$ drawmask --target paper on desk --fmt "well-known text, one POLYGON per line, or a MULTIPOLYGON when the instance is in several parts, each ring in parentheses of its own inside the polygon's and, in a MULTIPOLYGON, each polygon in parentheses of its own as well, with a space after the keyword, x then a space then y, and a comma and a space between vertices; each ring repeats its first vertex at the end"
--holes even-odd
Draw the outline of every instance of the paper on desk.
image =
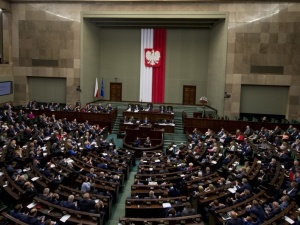
POLYGON ((30 168, 27 168, 23 169, 23 173, 24 172, 30 171, 30 168))
POLYGON ((286 221, 291 224, 294 224, 296 222, 287 216, 284 216, 285 221, 286 221))
POLYGON ((4 175, 3 174, 3 172, 0 172, 0 176, 4 175))
POLYGON ((40 178, 38 177, 34 177, 30 180, 35 181, 40 178))
POLYGON ((36 203, 32 202, 34 203, 32 203, 28 205, 27 206, 28 209, 30 209, 36 206, 38 204, 36 203))
POLYGON ((217 164, 217 162, 215 161, 211 161, 212 164, 217 164))
POLYGON ((236 187, 232 187, 234 188, 229 188, 228 191, 232 192, 230 193, 235 193, 237 189, 236 187))
POLYGON ((171 204, 169 203, 164 203, 162 204, 163 208, 170 208, 171 206, 171 204))
POLYGON ((98 203, 99 201, 99 199, 97 199, 96 198, 95 203, 98 203))
POLYGON ((60 221, 65 222, 72 216, 68 214, 64 215, 60 220, 60 221))

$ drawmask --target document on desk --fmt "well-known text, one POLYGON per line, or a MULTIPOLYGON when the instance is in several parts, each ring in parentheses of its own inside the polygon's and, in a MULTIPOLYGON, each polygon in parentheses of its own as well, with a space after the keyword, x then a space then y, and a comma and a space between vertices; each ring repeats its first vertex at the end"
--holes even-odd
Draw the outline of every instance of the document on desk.
POLYGON ((227 190, 234 194, 236 192, 237 188, 235 187, 231 188, 230 188, 227 190))
POLYGON ((284 216, 285 222, 286 220, 289 224, 293 224, 296 222, 287 216, 284 216))
POLYGON ((30 180, 35 181, 40 178, 38 177, 34 177, 30 180))
POLYGON ((162 204, 163 208, 171 208, 171 204, 169 203, 164 203, 162 204))
POLYGON ((61 217, 60 221, 62 222, 66 222, 71 216, 72 215, 67 214, 65 215, 62 217, 61 217))
POLYGON ((28 209, 30 209, 36 206, 38 204, 36 203, 32 202, 34 203, 32 203, 28 205, 27 206, 28 209))

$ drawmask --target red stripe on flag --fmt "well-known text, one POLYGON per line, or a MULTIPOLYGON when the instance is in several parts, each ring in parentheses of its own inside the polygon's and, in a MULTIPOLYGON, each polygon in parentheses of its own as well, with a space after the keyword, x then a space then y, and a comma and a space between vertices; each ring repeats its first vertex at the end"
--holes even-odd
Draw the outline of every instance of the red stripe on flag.
POLYGON ((152 89, 152 102, 157 103, 164 103, 165 80, 165 68, 166 48, 166 29, 154 29, 154 33, 153 48, 158 49, 160 49, 161 58, 160 63, 160 67, 153 67, 152 89))

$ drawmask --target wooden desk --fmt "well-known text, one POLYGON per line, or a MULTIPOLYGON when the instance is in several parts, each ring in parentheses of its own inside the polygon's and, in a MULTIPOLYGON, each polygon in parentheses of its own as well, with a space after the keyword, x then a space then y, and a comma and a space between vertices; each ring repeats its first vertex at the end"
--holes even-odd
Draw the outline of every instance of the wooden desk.
MULTIPOLYGON (((208 128, 217 132, 223 127, 224 128, 229 132, 234 132, 238 129, 239 129, 243 131, 245 130, 247 125, 249 125, 251 129, 256 130, 260 130, 261 127, 268 128, 266 129, 273 130, 278 125, 281 129, 286 130, 290 124, 277 123, 263 122, 243 121, 237 120, 220 120, 216 119, 194 118, 189 118, 186 116, 186 112, 183 112, 182 116, 184 128, 184 132, 187 132, 192 133, 192 132, 196 127, 199 131, 203 132, 207 131, 208 128)), ((295 127, 299 129, 300 125, 298 124, 292 124, 294 128, 295 127)))
POLYGON ((151 127, 147 126, 143 126, 136 128, 132 129, 128 128, 126 130, 126 135, 124 139, 123 140, 123 144, 125 148, 131 149, 136 151, 136 156, 140 157, 144 151, 162 150, 163 146, 164 135, 164 131, 162 130, 152 129, 151 127), (151 141, 151 146, 147 148, 143 147, 133 147, 133 144, 136 139, 136 137, 138 137, 142 140, 142 144, 143 144, 143 140, 147 137, 149 137, 151 141))
POLYGON ((95 113, 79 112, 59 111, 38 110, 23 110, 28 113, 28 112, 32 111, 36 117, 39 115, 45 114, 46 116, 50 117, 54 114, 56 119, 60 119, 67 118, 68 121, 71 121, 75 119, 79 122, 82 123, 88 120, 90 124, 98 124, 102 127, 103 127, 107 126, 109 131, 111 131, 117 116, 118 110, 119 109, 115 108, 109 113, 95 113))
POLYGON ((120 221, 122 225, 130 225, 131 222, 135 224, 136 225, 160 225, 164 224, 175 225, 181 224, 192 225, 203 225, 200 213, 196 215, 180 217, 162 218, 132 218, 126 217, 120 218, 120 221))
POLYGON ((67 220, 68 224, 76 224, 89 225, 93 224, 102 225, 104 224, 103 218, 104 219, 102 214, 98 214, 85 212, 71 209, 59 206, 43 200, 35 196, 34 201, 38 203, 40 207, 37 211, 48 217, 51 217, 55 219, 55 220, 59 220, 63 215, 63 214, 67 214, 71 215, 69 219, 67 220))
POLYGON ((144 120, 146 116, 151 123, 154 123, 159 120, 174 120, 174 114, 166 113, 161 113, 158 111, 145 111, 133 112, 123 111, 123 118, 125 115, 128 119, 132 117, 136 118, 140 121, 144 120))
POLYGON ((154 199, 137 199, 127 198, 126 203, 125 217, 134 217, 138 215, 138 217, 142 218, 146 218, 150 216, 156 218, 164 217, 167 215, 165 214, 167 209, 163 207, 163 203, 170 203, 172 207, 173 207, 177 210, 175 211, 181 212, 183 208, 185 203, 188 201, 186 196, 181 196, 177 197, 168 198, 154 199))
MULTIPOLYGON (((164 129, 164 132, 167 133, 174 133, 175 125, 176 124, 161 124, 155 123, 152 125, 148 125, 149 126, 154 127, 152 128, 164 129)), ((119 127, 119 131, 126 131, 127 128, 132 129, 137 128, 135 127, 146 126, 139 123, 120 123, 119 127)))

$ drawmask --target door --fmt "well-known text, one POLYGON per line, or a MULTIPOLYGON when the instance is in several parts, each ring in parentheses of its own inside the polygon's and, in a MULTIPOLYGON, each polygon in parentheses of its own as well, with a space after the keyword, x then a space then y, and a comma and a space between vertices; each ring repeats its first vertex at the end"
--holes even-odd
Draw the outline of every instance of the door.
POLYGON ((110 101, 122 101, 122 83, 110 83, 110 101))
POLYGON ((196 86, 186 85, 184 85, 183 88, 183 103, 181 104, 186 105, 195 105, 196 99, 196 86))

